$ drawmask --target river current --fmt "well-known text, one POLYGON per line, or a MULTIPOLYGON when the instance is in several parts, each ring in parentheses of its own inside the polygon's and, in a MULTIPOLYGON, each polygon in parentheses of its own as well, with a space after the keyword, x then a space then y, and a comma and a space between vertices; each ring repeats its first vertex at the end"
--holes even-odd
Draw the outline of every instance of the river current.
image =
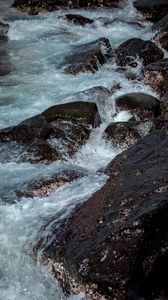
MULTIPOLYGON (((81 100, 96 101, 103 121, 100 127, 92 131, 90 139, 74 156, 65 163, 58 161, 49 165, 41 164, 19 163, 17 149, 12 154, 8 149, 0 148, 0 300, 60 300, 64 298, 55 280, 47 269, 40 262, 41 252, 36 263, 31 257, 32 248, 39 236, 40 230, 47 221, 61 211, 67 215, 77 203, 87 200, 91 194, 98 190, 105 182, 108 177, 102 174, 97 174, 97 170, 107 165, 121 150, 115 148, 102 137, 103 131, 111 121, 127 121, 130 117, 128 112, 122 112, 115 116, 114 100, 116 96, 129 92, 139 91, 154 95, 151 89, 144 85, 143 81, 136 82, 128 80, 117 68, 115 61, 103 66, 94 74, 81 74, 74 76, 64 74, 62 69, 58 68, 60 63, 73 46, 89 42, 102 37, 107 37, 110 41, 113 48, 130 38, 139 37, 145 40, 150 39, 154 34, 150 29, 151 24, 146 22, 140 26, 134 23, 143 21, 139 19, 129 0, 121 9, 112 10, 108 9, 80 10, 72 10, 73 13, 79 13, 95 20, 94 26, 90 25, 83 27, 68 23, 59 17, 68 12, 63 10, 36 16, 27 16, 8 8, 12 1, 0 0, 1 18, 10 25, 8 43, 2 44, 1 48, 8 56, 12 72, 5 76, 0 76, 0 129, 8 126, 17 124, 23 120, 39 113, 53 105, 77 100, 74 94, 96 86, 103 86, 109 88, 119 82, 122 88, 111 96, 105 98, 102 105, 96 97, 91 97, 86 94, 81 100), (83 169, 86 175, 60 188, 49 196, 44 198, 22 198, 18 202, 15 191, 21 188, 25 183, 42 175, 52 174, 56 170, 68 168, 83 169), (108 25, 103 25, 106 19, 108 25)), ((50 226, 40 233, 44 236, 49 234, 50 226)), ((68 299, 81 299, 82 294, 68 299)), ((135 71, 139 72, 141 66, 140 61, 135 71)))

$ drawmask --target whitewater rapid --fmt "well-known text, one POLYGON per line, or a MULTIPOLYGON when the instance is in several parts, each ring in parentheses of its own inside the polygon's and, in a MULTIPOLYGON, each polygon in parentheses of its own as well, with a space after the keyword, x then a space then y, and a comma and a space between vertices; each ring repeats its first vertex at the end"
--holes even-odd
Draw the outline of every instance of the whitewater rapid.
MULTIPOLYGON (((64 57, 74 46, 92 41, 101 37, 107 37, 114 48, 127 39, 135 37, 139 37, 145 40, 150 39, 154 34, 150 29, 150 23, 143 22, 142 27, 133 23, 139 19, 129 0, 126 7, 115 11, 103 9, 72 11, 96 20, 94 24, 83 27, 70 24, 59 17, 68 11, 59 11, 32 17, 22 16, 17 19, 17 13, 11 12, 6 13, 4 8, 4 17, 10 26, 8 43, 1 46, 2 50, 6 51, 12 71, 10 74, 0 78, 0 128, 14 125, 38 113, 55 104, 67 102, 76 99, 74 94, 96 86, 102 86, 110 88, 116 83, 120 83, 121 89, 115 92, 112 96, 106 97, 103 103, 97 103, 103 122, 99 128, 94 129, 87 143, 77 152, 73 158, 69 159, 64 163, 59 161, 48 165, 40 164, 18 163, 19 154, 17 148, 13 152, 1 145, 0 150, 0 300, 60 300, 64 298, 55 280, 45 267, 40 262, 40 253, 37 262, 32 259, 32 249, 40 235, 48 236, 50 232, 50 225, 43 232, 39 230, 53 217, 62 217, 69 213, 77 203, 88 200, 89 196, 101 187, 107 181, 107 176, 96 172, 109 163, 121 150, 115 148, 103 138, 103 131, 111 121, 127 121, 130 116, 126 111, 115 116, 114 98, 124 93, 138 91, 154 95, 152 91, 148 86, 144 86, 143 81, 136 82, 130 81, 118 69, 114 61, 101 67, 99 71, 94 74, 80 74, 76 76, 66 75, 59 66, 64 57), (85 170, 85 176, 73 182, 62 187, 46 198, 21 198, 19 202, 15 191, 22 188, 26 182, 38 178, 42 175, 53 174, 55 170, 67 168, 81 169, 85 170), (108 25, 104 25, 104 20, 108 20, 108 25)), ((82 100, 95 101, 95 96, 91 97, 85 96, 82 100)), ((135 71, 139 73, 140 63, 135 71)), ((76 299, 80 299, 83 295, 79 295, 76 299)))

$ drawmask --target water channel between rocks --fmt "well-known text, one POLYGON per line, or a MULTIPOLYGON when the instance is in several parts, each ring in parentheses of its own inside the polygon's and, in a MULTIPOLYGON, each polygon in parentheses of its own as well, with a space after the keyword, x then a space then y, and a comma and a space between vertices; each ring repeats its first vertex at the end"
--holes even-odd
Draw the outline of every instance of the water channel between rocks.
MULTIPOLYGON (((145 40, 150 39, 155 34, 150 31, 150 23, 144 22, 142 27, 137 26, 133 21, 137 21, 137 14, 129 2, 125 8, 113 11, 109 9, 101 9, 73 11, 96 20, 94 27, 90 25, 83 27, 70 24, 59 18, 66 11, 58 11, 32 17, 22 16, 12 10, 7 12, 8 1, 0 1, 2 16, 10 25, 9 41, 0 47, 8 56, 12 71, 9 75, 1 76, 0 81, 0 129, 8 126, 17 124, 23 120, 39 113, 52 105, 77 100, 73 94, 95 86, 102 86, 110 88, 116 83, 120 83, 122 88, 110 97, 110 96, 102 103, 94 97, 90 98, 86 95, 84 100, 93 102, 96 100, 103 123, 99 128, 94 129, 87 143, 78 152, 75 156, 64 163, 59 161, 55 162, 50 165, 40 164, 19 163, 17 159, 19 153, 10 153, 10 151, 0 148, 0 300, 59 300, 64 298, 55 281, 45 267, 41 265, 39 261, 35 264, 30 254, 42 226, 51 218, 61 211, 66 215, 78 203, 87 200, 91 194, 100 188, 105 183, 107 176, 95 172, 103 167, 121 151, 116 149, 102 137, 103 131, 111 121, 126 121, 129 117, 127 112, 122 112, 114 117, 115 110, 114 103, 114 97, 129 92, 139 91, 154 95, 152 91, 148 86, 144 86, 142 81, 138 83, 127 79, 117 68, 114 62, 104 65, 96 74, 81 74, 74 76, 64 74, 62 70, 57 68, 65 55, 73 46, 89 42, 101 37, 107 37, 110 41, 113 48, 115 48, 124 41, 133 37, 139 37, 145 40), (31 198, 22 198, 18 203, 15 198, 15 190, 20 188, 26 182, 46 174, 51 174, 55 171, 64 167, 78 169, 83 168, 86 173, 84 177, 62 187, 48 197, 42 198, 37 197, 31 198), (116 21, 108 25, 103 24, 105 19, 116 21)), ((50 229, 49 225, 42 234, 47 235, 50 229)), ((71 297, 71 299, 80 299, 82 295, 71 297)), ((138 65, 136 72, 140 71, 138 65)))

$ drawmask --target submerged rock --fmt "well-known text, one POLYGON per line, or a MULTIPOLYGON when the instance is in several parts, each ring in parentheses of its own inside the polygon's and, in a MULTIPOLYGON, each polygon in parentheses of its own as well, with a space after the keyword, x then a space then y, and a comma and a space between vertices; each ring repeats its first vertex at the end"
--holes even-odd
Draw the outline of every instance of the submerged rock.
POLYGON ((49 163, 55 160, 62 159, 67 155, 72 156, 80 146, 84 144, 89 137, 92 127, 96 127, 100 125, 101 119, 97 107, 95 103, 91 103, 79 101, 80 102, 74 102, 56 105, 47 109, 40 115, 35 116, 22 122, 16 126, 0 130, 0 143, 7 143, 14 141, 23 146, 23 154, 20 156, 22 161, 39 162, 43 161, 49 163))
POLYGON ((95 21, 89 18, 87 18, 83 16, 75 14, 67 14, 64 16, 64 20, 65 19, 69 22, 76 24, 74 25, 79 25, 84 26, 88 24, 91 24, 95 21))
POLYGON ((137 120, 141 120, 150 119, 154 118, 160 115, 160 101, 156 98, 150 95, 143 93, 136 92, 134 93, 130 93, 122 95, 115 99, 115 100, 117 107, 123 110, 124 109, 131 111, 137 120))
POLYGON ((33 180, 27 184, 21 189, 16 191, 17 196, 20 197, 32 198, 35 197, 46 197, 48 196, 60 187, 66 184, 71 182, 76 179, 85 175, 86 175, 86 172, 79 170, 68 169, 66 170, 62 170, 53 174, 47 176, 43 176, 42 178, 35 180, 33 180))
POLYGON ((167 164, 168 146, 168 137, 164 131, 155 131, 139 141, 137 144, 116 157, 104 171, 110 176, 104 187, 97 192, 85 203, 75 209, 72 216, 62 222, 60 227, 56 227, 53 231, 53 240, 50 245, 47 244, 44 253, 44 258, 61 284, 66 294, 77 293, 82 290, 93 299, 101 299, 134 300, 138 298, 155 299, 163 295, 167 298, 168 294, 166 277, 168 252, 167 248, 168 242, 167 228, 168 224, 168 168, 167 164))
POLYGON ((98 40, 85 44, 80 45, 74 48, 72 52, 65 57, 64 62, 64 67, 65 65, 64 71, 69 74, 75 75, 81 72, 85 72, 94 73, 98 70, 99 66, 104 64, 106 61, 109 54, 111 50, 111 46, 108 39, 104 38, 99 38, 98 40))
POLYGON ((135 9, 136 8, 146 20, 153 21, 157 21, 164 17, 168 12, 168 1, 166 0, 149 0, 151 1, 145 0, 138 0, 134 2, 135 9))
POLYGON ((145 41, 141 39, 137 38, 132 38, 121 44, 116 50, 116 59, 117 63, 121 66, 129 65, 134 67, 138 64, 134 61, 138 58, 142 59, 144 65, 151 63, 163 58, 164 56, 162 50, 158 48, 155 44, 150 41, 145 41))
POLYGON ((0 48, 0 76, 4 76, 9 74, 11 72, 13 68, 11 64, 9 55, 7 51, 2 49, 2 51, 0 48))
POLYGON ((162 96, 167 92, 168 88, 168 59, 166 58, 153 63, 152 63, 146 66, 144 70, 145 79, 146 83, 150 84, 153 88, 155 90, 162 96))
POLYGON ((9 28, 9 24, 6 24, 2 22, 0 22, 0 42, 1 42, 7 41, 8 37, 7 39, 7 35, 9 28))
POLYGON ((91 7, 105 6, 114 8, 118 7, 119 1, 120 0, 103 0, 101 1, 97 0, 93 1, 85 0, 77 0, 79 1, 74 0, 68 1, 70 0, 28 0, 30 1, 24 0, 15 0, 12 6, 26 12, 30 14, 37 14, 41 11, 51 11, 66 7, 69 8, 91 7))

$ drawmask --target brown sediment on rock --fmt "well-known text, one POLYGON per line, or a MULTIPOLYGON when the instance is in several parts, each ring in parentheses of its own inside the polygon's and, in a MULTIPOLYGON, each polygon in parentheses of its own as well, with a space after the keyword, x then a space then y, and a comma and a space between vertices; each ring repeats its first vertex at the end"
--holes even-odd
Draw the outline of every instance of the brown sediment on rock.
MULTIPOLYGON (((119 148, 123 150, 125 150, 131 146, 132 145, 136 143, 141 136, 139 132, 138 131, 138 125, 140 126, 140 124, 136 124, 138 122, 132 122, 127 121, 129 122, 111 122, 105 130, 105 138, 112 142, 113 146, 119 148)), ((143 121, 142 123, 142 127, 144 125, 143 121)))
POLYGON ((168 87, 168 59, 166 58, 163 59, 158 61, 154 63, 152 63, 146 66, 143 71, 145 76, 145 82, 150 85, 151 85, 154 90, 162 97, 167 91, 168 87))
POLYGON ((52 11, 57 10, 63 8, 73 8, 92 7, 90 8, 98 7, 102 7, 102 6, 114 8, 118 7, 119 3, 119 0, 104 0, 100 1, 98 0, 94 1, 82 0, 77 1, 75 0, 68 1, 70 0, 61 0, 63 1, 57 0, 29 0, 31 1, 23 0, 15 0, 12 5, 12 7, 14 7, 21 10, 21 11, 26 12, 33 15, 37 15, 39 12, 52 11))

